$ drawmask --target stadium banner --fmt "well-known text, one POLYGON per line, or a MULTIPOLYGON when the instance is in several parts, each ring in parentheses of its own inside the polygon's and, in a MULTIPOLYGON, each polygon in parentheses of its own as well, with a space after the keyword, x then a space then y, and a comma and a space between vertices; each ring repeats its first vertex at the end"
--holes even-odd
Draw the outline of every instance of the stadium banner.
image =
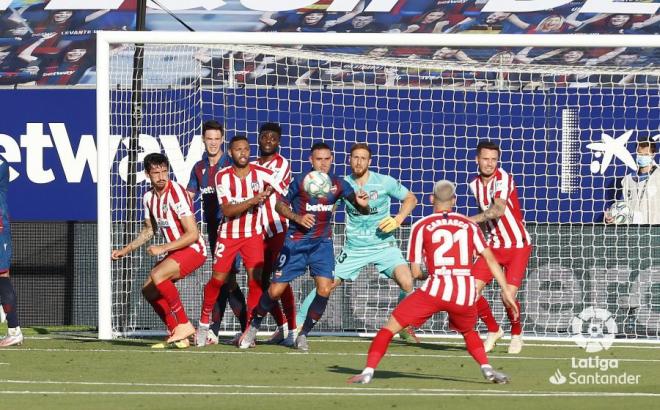
POLYGON ((0 123, 0 153, 10 165, 9 207, 12 219, 16 221, 96 221, 96 175, 97 171, 96 148, 96 104, 95 89, 0 89, 0 104, 3 108, 3 119, 0 123))
MULTIPOLYGON (((658 34, 660 30, 660 4, 656 1, 575 0, 370 0, 278 0, 158 0, 163 6, 197 31, 230 31, 245 32, 268 31, 288 32, 399 33, 464 33, 543 34, 554 33, 631 34, 658 34)), ((137 0, 97 0, 93 2, 77 0, 0 0, 0 84, 74 85, 96 83, 94 33, 99 30, 135 30, 137 0)), ((147 30, 187 30, 184 26, 153 2, 147 2, 147 30)), ((582 65, 606 62, 611 49, 595 49, 573 64, 582 65)), ((657 57, 628 49, 637 57, 624 60, 621 64, 642 67, 654 62, 657 57)), ((485 49, 470 57, 484 62, 500 54, 502 49, 485 49)), ((432 58, 433 50, 426 54, 408 50, 407 55, 415 54, 419 58, 432 58)), ((389 50, 389 56, 406 57, 406 50, 389 50)), ((522 56, 511 61, 518 64, 530 64, 529 58, 522 56)), ((452 60, 449 56, 437 56, 433 58, 452 60)), ((510 50, 514 57, 519 50, 510 50)))
MULTIPOLYGON (((237 132, 248 135, 256 156, 256 137, 259 123, 276 120, 284 125, 283 156, 298 159, 291 164, 295 174, 307 166, 307 151, 315 139, 334 141, 335 173, 343 175, 349 172, 346 155, 350 147, 344 141, 363 140, 375 147, 374 168, 407 183, 413 192, 430 192, 434 180, 447 177, 459 183, 458 211, 469 213, 475 210, 466 185, 476 172, 476 166, 472 160, 478 138, 490 138, 501 143, 503 151, 502 164, 513 176, 519 188, 526 221, 542 223, 564 222, 587 223, 602 221, 604 207, 611 203, 616 178, 634 170, 635 141, 641 136, 650 136, 660 141, 660 119, 653 115, 654 104, 634 104, 640 97, 635 89, 615 89, 607 96, 600 95, 603 113, 593 114, 588 102, 595 97, 583 88, 560 94, 551 106, 533 103, 544 98, 543 91, 512 92, 511 99, 520 113, 503 123, 496 104, 476 104, 477 109, 459 106, 467 101, 487 101, 491 97, 487 91, 373 89, 345 91, 343 98, 359 100, 358 108, 341 118, 332 115, 331 94, 311 89, 302 90, 254 88, 227 90, 226 107, 218 106, 216 112, 233 112, 231 116, 220 118, 227 126, 229 139, 237 132), (404 93, 411 101, 452 100, 455 108, 450 112, 440 110, 402 120, 396 106, 397 93, 404 93), (287 112, 278 111, 277 102, 290 97, 294 101, 304 101, 321 111, 307 110, 292 103, 287 112), (421 158, 414 167, 400 165, 399 153, 407 158, 421 158), (391 138, 411 143, 395 146, 388 144, 391 138), (379 106, 375 100, 392 102, 393 106, 379 106), (238 107, 254 107, 250 112, 238 107), (355 125, 345 121, 352 117, 355 125)), ((82 89, 2 89, 0 93, 0 104, 4 109, 0 130, 0 152, 11 165, 10 206, 14 220, 60 221, 65 220, 91 221, 96 219, 97 142, 95 138, 95 91, 82 89)), ((182 147, 176 135, 143 135, 139 139, 139 161, 148 153, 160 150, 172 159, 172 177, 186 186, 193 165, 202 155, 201 135, 194 135, 189 149, 182 147)), ((124 135, 111 136, 110 155, 115 157, 121 144, 127 147, 130 130, 126 127, 118 131, 124 135)), ((115 158, 114 170, 126 181, 126 158, 115 158)), ((137 180, 146 185, 140 166, 137 180)))

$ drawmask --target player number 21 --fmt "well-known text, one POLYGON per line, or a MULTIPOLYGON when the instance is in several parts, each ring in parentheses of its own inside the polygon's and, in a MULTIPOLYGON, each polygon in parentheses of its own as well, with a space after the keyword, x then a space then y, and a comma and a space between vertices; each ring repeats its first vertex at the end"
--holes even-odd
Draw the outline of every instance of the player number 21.
POLYGON ((441 244, 436 249, 434 253, 434 261, 436 266, 455 266, 455 258, 452 256, 445 256, 447 252, 453 249, 457 244, 460 257, 460 265, 463 266, 468 265, 469 261, 468 248, 468 233, 466 229, 460 229, 453 234, 449 230, 439 229, 434 232, 432 236, 432 242, 436 244, 441 244))

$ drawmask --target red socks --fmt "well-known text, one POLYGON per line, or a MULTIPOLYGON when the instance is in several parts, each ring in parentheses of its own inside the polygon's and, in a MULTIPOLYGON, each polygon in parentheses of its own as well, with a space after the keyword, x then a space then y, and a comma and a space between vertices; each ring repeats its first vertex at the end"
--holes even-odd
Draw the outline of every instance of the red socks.
MULTIPOLYGON (((247 300, 248 318, 248 322, 249 324, 253 314, 253 310, 258 304, 263 292, 261 285, 257 280, 252 279, 248 279, 248 296, 247 300)), ((283 317, 282 322, 283 324, 283 317)))
POLYGON ((488 365, 488 359, 484 347, 483 343, 476 331, 471 330, 462 334, 464 338, 468 352, 480 365, 488 365))
POLYGON ((379 331, 373 339, 368 352, 367 362, 366 367, 369 367, 375 369, 386 352, 391 341, 394 335, 389 329, 383 328, 379 330, 379 331))
POLYGON ((155 286, 156 287, 169 306, 170 311, 174 314, 178 323, 181 324, 186 323, 189 321, 182 304, 180 299, 179 294, 177 289, 171 280, 166 280, 155 286))
POLYGON ((494 333, 498 331, 499 327, 497 322, 494 317, 488 302, 482 295, 476 302, 479 318, 485 323, 488 329, 488 332, 494 333))
POLYGON ((518 318, 514 320, 513 317, 513 311, 508 308, 506 308, 507 315, 511 324, 511 335, 513 336, 520 335, 522 332, 522 327, 520 319, 520 314, 521 310, 520 308, 520 304, 518 300, 516 300, 516 305, 518 309, 519 313, 518 318))
POLYGON ((200 323, 209 324, 210 322, 210 316, 217 299, 220 293, 220 290, 224 282, 213 277, 212 276, 207 283, 204 288, 204 294, 201 313, 200 318, 200 323))
POLYGON ((171 313, 170 307, 167 301, 162 297, 155 300, 147 300, 151 305, 160 318, 166 325, 169 332, 171 333, 178 324, 177 320, 175 318, 171 313))
POLYGON ((274 319, 277 325, 278 326, 282 326, 285 322, 285 318, 279 303, 276 302, 273 306, 270 312, 274 319))
POLYGON ((295 329, 297 326, 296 319, 296 315, 295 300, 293 292, 290 284, 285 290, 281 297, 282 307, 288 323, 288 329, 295 329))

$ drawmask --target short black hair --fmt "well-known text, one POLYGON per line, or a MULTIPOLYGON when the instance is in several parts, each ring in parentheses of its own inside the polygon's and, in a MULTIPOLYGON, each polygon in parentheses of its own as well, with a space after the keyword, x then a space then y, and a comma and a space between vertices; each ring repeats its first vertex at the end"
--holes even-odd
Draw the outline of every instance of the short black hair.
POLYGON ((164 154, 160 153, 152 153, 145 156, 144 161, 144 169, 148 174, 154 166, 163 165, 169 168, 169 160, 164 154))
POLYGON ((642 148, 650 147, 651 151, 653 154, 657 153, 657 144, 650 135, 648 136, 644 136, 639 138, 637 142, 638 146, 642 148))
POLYGON ((498 153, 498 157, 500 156, 501 152, 499 145, 494 142, 490 140, 482 140, 478 143, 477 148, 477 155, 479 155, 482 149, 496 150, 498 153))
POLYGON ((215 120, 210 120, 203 123, 202 132, 202 136, 204 135, 207 130, 219 130, 223 136, 224 134, 224 129, 223 125, 219 122, 215 120))
POLYGON ((229 145, 230 149, 236 141, 245 141, 249 143, 248 138, 244 135, 236 135, 230 140, 229 145))
POLYGON ((280 125, 276 123, 272 122, 269 122, 262 124, 259 130, 259 134, 260 134, 266 131, 271 131, 276 132, 281 138, 282 132, 282 130, 280 125))
POLYGON ((327 144, 324 142, 317 142, 312 145, 310 152, 310 153, 314 154, 312 153, 317 150, 322 150, 326 149, 332 151, 331 147, 327 144))

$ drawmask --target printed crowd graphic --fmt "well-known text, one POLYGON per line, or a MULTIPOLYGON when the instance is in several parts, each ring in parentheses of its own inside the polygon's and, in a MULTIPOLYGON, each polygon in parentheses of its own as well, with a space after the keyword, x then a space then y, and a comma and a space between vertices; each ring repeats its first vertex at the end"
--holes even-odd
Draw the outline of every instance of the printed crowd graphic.
MULTIPOLYGON (((352 1, 312 0, 196 0, 192 1, 160 0, 161 4, 197 31, 385 33, 455 33, 552 34, 564 33, 595 34, 658 34, 660 30, 660 3, 593 0, 566 1, 548 0, 517 1, 511 0, 356 0, 352 1)), ((107 0, 90 2, 77 0, 0 0, 0 84, 73 85, 95 84, 95 32, 99 30, 135 30, 137 0, 107 0)), ((435 49, 419 47, 412 49, 358 48, 345 51, 350 53, 455 62, 507 63, 516 66, 561 63, 577 67, 592 66, 647 67, 657 64, 658 58, 651 49, 597 48, 588 50, 504 49, 435 49)), ((187 30, 183 26, 153 2, 148 2, 147 30, 187 30)), ((252 76, 259 77, 273 67, 263 56, 256 56, 252 69, 262 68, 252 76)), ((419 79, 401 75, 396 85, 417 84, 419 79)), ((290 78, 292 85, 300 79, 290 78)), ((430 86, 441 84, 431 81, 430 86)))

